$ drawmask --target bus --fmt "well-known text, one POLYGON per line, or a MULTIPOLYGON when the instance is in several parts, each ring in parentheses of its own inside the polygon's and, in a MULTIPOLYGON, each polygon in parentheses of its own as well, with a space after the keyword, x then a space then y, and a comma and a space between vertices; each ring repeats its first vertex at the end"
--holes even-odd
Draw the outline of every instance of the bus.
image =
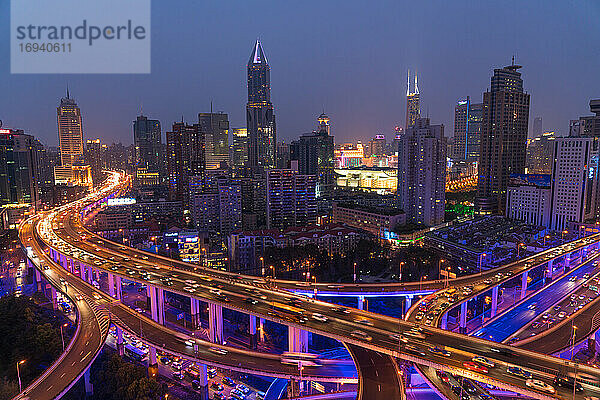
POLYGON ((137 361, 142 361, 146 356, 146 352, 128 343, 128 344, 125 345, 124 350, 125 354, 131 358, 137 361))
POLYGON ((280 358, 280 362, 284 364, 289 364, 307 367, 317 367, 322 366, 318 359, 318 355, 311 353, 287 352, 283 352, 280 358))

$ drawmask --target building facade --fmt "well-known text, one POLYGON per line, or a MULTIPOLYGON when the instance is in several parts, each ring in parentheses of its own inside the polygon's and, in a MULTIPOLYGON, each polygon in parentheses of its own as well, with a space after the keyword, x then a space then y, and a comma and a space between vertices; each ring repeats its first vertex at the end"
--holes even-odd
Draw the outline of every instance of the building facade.
POLYGON ((417 75, 415 72, 414 87, 414 91, 410 91, 410 71, 408 71, 407 90, 406 96, 407 100, 405 121, 406 121, 405 129, 414 124, 417 119, 420 118, 420 96, 417 83, 417 75))
MULTIPOLYGON (((512 179, 507 188, 507 193, 506 216, 512 219, 523 221, 529 224, 547 227, 550 227, 551 211, 552 202, 551 199, 551 175, 535 174, 540 177, 537 182, 527 179, 512 179)), ((528 174, 525 177, 533 176, 528 174)))
POLYGON ((523 174, 525 170, 526 153, 529 113, 530 95, 523 91, 523 81, 518 69, 522 67, 514 64, 500 69, 495 69, 492 77, 490 90, 483 94, 483 118, 482 122, 478 174, 477 204, 480 211, 487 213, 503 213, 506 202, 506 190, 511 174, 523 174))
POLYGON ((453 158, 457 160, 472 162, 478 161, 479 157, 479 151, 481 130, 483 103, 472 103, 468 95, 466 100, 462 100, 455 106, 454 129, 453 158))
POLYGON ((230 147, 230 162, 232 167, 240 167, 245 166, 248 162, 248 136, 246 128, 233 128, 232 131, 232 143, 230 147))
POLYGON ((248 101, 246 109, 246 115, 248 139, 248 155, 249 165, 253 167, 260 167, 271 168, 275 167, 276 155, 276 126, 274 108, 270 96, 271 92, 270 83, 270 66, 269 66, 261 45, 257 39, 247 66, 248 78, 248 101))
POLYGON ((302 226, 316 223, 317 213, 316 186, 316 177, 312 175, 302 175, 290 169, 267 170, 266 183, 266 217, 268 229, 284 229, 293 226, 302 226))
POLYGON ((67 89, 66 97, 61 99, 60 105, 57 109, 57 118, 59 142, 61 158, 61 165, 64 167, 70 166, 81 159, 84 153, 83 140, 83 129, 81 113, 80 109, 74 99, 70 98, 69 90, 67 89))
POLYGON ((136 177, 145 173, 159 173, 161 169, 161 152, 162 148, 161 143, 161 128, 160 121, 148 119, 145 115, 139 115, 133 123, 133 129, 135 153, 135 157, 134 164, 136 173, 136 177))
POLYGON ((399 207, 406 213, 407 222, 433 226, 444 222, 446 171, 446 145, 443 125, 431 125, 429 118, 418 118, 413 125, 409 126, 400 140, 398 154, 398 181, 397 190, 399 207))
POLYGON ((545 132, 539 136, 529 140, 527 147, 527 161, 526 163, 527 173, 532 174, 551 174, 552 168, 553 145, 555 137, 554 132, 545 132))
POLYGON ((39 191, 38 187, 39 159, 38 155, 39 147, 39 143, 33 136, 25 134, 22 130, 4 129, 0 129, 0 206, 11 204, 27 204, 39 206, 39 191))
POLYGON ((205 155, 206 169, 220 169, 222 163, 227 164, 229 159, 229 126, 228 115, 224 113, 199 113, 198 118, 201 131, 202 130, 205 141, 205 155))
POLYGON ((341 204, 335 203, 333 207, 333 222, 339 224, 343 224, 369 232, 377 237, 382 238, 388 233, 393 231, 397 227, 406 224, 406 216, 404 212, 400 210, 391 208, 359 206, 354 204, 346 203, 341 204))
POLYGON ((169 197, 171 201, 183 201, 187 206, 189 198, 189 177, 194 176, 204 177, 205 173, 205 143, 204 136, 199 124, 188 125, 182 121, 173 124, 171 131, 166 133, 168 159, 168 177, 169 197))

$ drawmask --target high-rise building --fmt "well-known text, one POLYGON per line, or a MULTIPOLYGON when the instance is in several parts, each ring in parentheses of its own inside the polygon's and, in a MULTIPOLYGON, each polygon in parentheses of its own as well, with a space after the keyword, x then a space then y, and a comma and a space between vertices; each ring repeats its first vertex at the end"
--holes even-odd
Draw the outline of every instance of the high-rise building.
POLYGON ((384 135, 378 134, 369 141, 367 147, 367 151, 365 155, 366 157, 381 156, 385 154, 386 150, 386 140, 384 135))
POLYGON ((169 196, 171 201, 183 201, 187 206, 189 194, 189 180, 191 176, 204 177, 205 173, 205 145, 204 136, 199 124, 188 125, 182 121, 174 123, 171 131, 166 133, 168 159, 168 176, 169 196))
POLYGON ((274 168, 276 160, 276 126, 274 108, 270 98, 270 68, 259 41, 257 39, 247 66, 248 76, 248 101, 246 109, 247 128, 248 136, 248 148, 249 166, 256 167, 274 168))
POLYGON ((231 165, 234 167, 241 167, 247 164, 248 160, 248 136, 246 128, 233 128, 232 131, 232 144, 230 148, 230 155, 231 165))
POLYGON ((220 172, 214 175, 207 174, 206 178, 197 186, 190 184, 190 210, 194 223, 198 230, 223 235, 228 235, 232 232, 242 228, 241 185, 237 182, 232 181, 227 175, 225 171, 219 170, 210 170, 220 172))
POLYGON ((552 159, 553 145, 555 138, 555 132, 546 132, 539 136, 528 141, 527 150, 526 168, 528 174, 551 174, 552 168, 552 159))
POLYGON ((569 222, 582 222, 594 216, 595 206, 594 188, 597 183, 597 172, 598 156, 597 151, 594 147, 594 139, 589 137, 562 137, 555 139, 554 143, 552 173, 552 194, 551 229, 561 231, 566 228, 569 222))
POLYGON ((318 131, 303 135, 299 139, 296 143, 298 155, 298 172, 302 175, 315 175, 317 179, 317 197, 331 197, 335 183, 334 137, 330 135, 329 117, 322 113, 318 118, 318 131))
POLYGON ((162 148, 161 143, 161 128, 160 121, 156 120, 151 120, 143 115, 139 115, 133 123, 133 129, 135 153, 135 158, 134 163, 136 172, 136 176, 152 173, 158 174, 161 169, 161 152, 162 148))
POLYGON ((104 154, 106 150, 107 146, 101 143, 100 138, 96 139, 88 139, 86 142, 86 146, 84 151, 84 155, 85 163, 90 166, 92 178, 94 182, 101 182, 101 175, 103 170, 108 167, 105 164, 105 158, 104 154))
POLYGON ((506 217, 517 220, 523 221, 528 224, 540 226, 550 227, 551 213, 551 175, 547 174, 526 174, 518 175, 516 174, 511 177, 507 191, 506 217))
POLYGON ((418 118, 415 123, 406 129, 398 147, 398 205, 406 214, 406 221, 429 226, 433 226, 443 222, 446 194, 446 140, 444 136, 444 125, 431 125, 428 118, 418 118))
POLYGON ((429 118, 418 118, 415 123, 407 128, 400 140, 398 152, 398 184, 397 191, 399 202, 399 207, 405 212, 407 222, 422 224, 432 226, 442 223, 444 219, 446 172, 446 145, 443 125, 431 125, 429 118))
POLYGON ((407 89, 406 98, 407 96, 406 117, 406 124, 405 128, 407 128, 415 123, 415 122, 420 116, 420 96, 417 83, 417 75, 415 71, 414 87, 414 91, 411 92, 410 87, 410 71, 408 71, 407 89))
POLYGON ((211 113, 199 113, 198 117, 200 128, 203 132, 205 140, 205 145, 206 169, 220 169, 222 163, 227 163, 229 156, 229 147, 228 140, 229 126, 228 115, 224 113, 213 113, 211 109, 211 113))
POLYGON ((454 128, 453 157, 456 160, 461 160, 471 162, 478 161, 479 157, 479 151, 481 130, 483 103, 472 103, 468 95, 466 99, 459 101, 455 108, 454 128))
POLYGON ((543 124, 542 117, 535 117, 533 123, 533 137, 538 137, 542 135, 543 131, 543 124))
POLYGON ((266 186, 267 224, 268 229, 284 229, 291 226, 303 226, 316 223, 317 212, 316 189, 316 178, 312 175, 301 175, 289 169, 272 169, 267 172, 266 186))
POLYGON ((28 204, 39 206, 38 174, 39 172, 39 160, 38 153, 40 144, 33 136, 25 134, 22 130, 4 129, 0 129, 0 206, 8 204, 28 204))
MULTIPOLYGON (((289 143, 282 141, 277 143, 276 156, 276 169, 286 169, 291 168, 291 148, 296 144, 295 142, 289 143)), ((297 157, 294 158, 297 160, 297 157)))
POLYGON ((70 98, 69 90, 67 88, 66 97, 61 99, 60 105, 57 109, 57 118, 59 142, 61 157, 61 165, 64 167, 71 166, 82 158, 84 153, 83 140, 83 130, 82 119, 80 109, 74 99, 70 98))
POLYGON ((521 174, 525 172, 526 152, 529 112, 530 95, 523 91, 523 81, 518 70, 522 66, 512 65, 494 70, 490 89, 483 94, 483 118, 481 131, 480 152, 478 171, 478 180, 477 203, 480 212, 489 213, 497 212, 503 214, 506 203, 506 190, 511 174, 521 174))

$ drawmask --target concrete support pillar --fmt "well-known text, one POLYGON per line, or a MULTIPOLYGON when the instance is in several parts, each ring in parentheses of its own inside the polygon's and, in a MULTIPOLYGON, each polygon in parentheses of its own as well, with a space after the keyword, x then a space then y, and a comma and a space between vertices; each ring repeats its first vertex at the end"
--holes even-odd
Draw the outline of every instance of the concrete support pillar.
POLYGON ((498 301, 499 286, 495 286, 492 290, 492 294, 491 299, 492 297, 491 304, 491 318, 495 317, 497 313, 498 301))
POLYGON ((153 320, 161 324, 164 324, 164 293, 163 289, 148 285, 147 288, 148 296, 150 300, 151 315, 153 320))
POLYGON ((358 296, 358 309, 363 310, 365 309, 365 297, 363 296, 358 296))
POLYGON ((53 285, 52 287, 51 285, 50 290, 51 300, 53 305, 53 309, 56 310, 58 309, 57 296, 57 292, 53 285))
POLYGON ((447 329, 448 314, 446 313, 442 315, 441 321, 440 328, 444 330, 447 329))
POLYGON ((122 278, 119 276, 115 276, 115 290, 116 298, 120 300, 122 296, 122 278))
POLYGON ((308 351, 308 332, 298 328, 292 327, 288 327, 288 351, 292 352, 296 352, 307 353, 308 351))
POLYGON ((467 328, 466 330, 467 325, 467 314, 468 302, 464 302, 461 304, 460 315, 460 333, 466 334, 467 328))
POLYGON ((551 281, 553 277, 553 260, 549 260, 547 264, 546 274, 546 278, 551 281))
POLYGON ((413 295, 407 295, 405 298, 404 311, 403 315, 407 315, 406 314, 412 305, 413 295))
POLYGON ((35 276, 36 288, 37 291, 42 291, 42 279, 40 271, 36 268, 34 271, 35 276))
POLYGON ((257 319, 259 319, 255 316, 251 315, 249 317, 249 329, 250 345, 251 349, 256 349, 257 341, 257 319))
POLYGON ((87 274, 88 282, 91 284, 94 280, 93 269, 92 267, 88 265, 87 268, 87 274))
POLYGON ((265 340, 265 319, 261 318, 259 318, 259 340, 262 342, 266 341, 265 340))
POLYGON ((199 393, 201 400, 208 400, 209 398, 208 384, 209 380, 208 381, 207 364, 197 364, 199 374, 197 378, 200 386, 196 392, 199 393))
POLYGON ((116 337, 117 344, 117 348, 119 355, 123 356, 124 354, 124 349, 123 332, 121 328, 117 327, 116 328, 117 339, 116 337))
POLYGON ((114 274, 113 274, 109 272, 108 275, 108 289, 109 295, 113 298, 115 298, 116 297, 114 284, 114 274))
POLYGON ((524 271, 522 275, 521 290, 520 297, 521 301, 526 295, 528 282, 528 271, 524 271))
POLYGON ((566 271, 570 270, 571 254, 572 253, 570 253, 565 256, 564 265, 564 272, 568 272, 566 271))
POLYGON ((217 304, 209 303, 209 340, 214 343, 223 344, 223 323, 222 306, 217 304))
POLYGON ((85 371, 84 376, 84 384, 86 396, 90 397, 89 396, 93 395, 93 385, 91 384, 90 377, 90 371, 88 367, 88 370, 85 371))
POLYGON ((194 330, 198 329, 201 327, 200 316, 200 304, 199 300, 192 298, 190 298, 190 306, 191 322, 192 326, 191 329, 194 330))
POLYGON ((157 355, 156 348, 152 346, 149 347, 148 358, 148 373, 149 377, 157 377, 158 375, 158 370, 157 355))

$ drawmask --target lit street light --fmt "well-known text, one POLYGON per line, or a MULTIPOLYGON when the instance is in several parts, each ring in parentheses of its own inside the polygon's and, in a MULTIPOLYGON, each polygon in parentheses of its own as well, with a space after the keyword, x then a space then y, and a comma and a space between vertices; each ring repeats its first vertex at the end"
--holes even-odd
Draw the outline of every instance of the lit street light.
POLYGON ((61 336, 63 352, 65 351, 65 344, 64 339, 63 328, 65 328, 69 325, 66 323, 65 323, 60 326, 60 328, 61 336))
POLYGON ((20 372, 19 365, 23 364, 27 360, 21 360, 16 363, 17 374, 18 378, 19 392, 22 392, 22 384, 20 376, 20 372))

